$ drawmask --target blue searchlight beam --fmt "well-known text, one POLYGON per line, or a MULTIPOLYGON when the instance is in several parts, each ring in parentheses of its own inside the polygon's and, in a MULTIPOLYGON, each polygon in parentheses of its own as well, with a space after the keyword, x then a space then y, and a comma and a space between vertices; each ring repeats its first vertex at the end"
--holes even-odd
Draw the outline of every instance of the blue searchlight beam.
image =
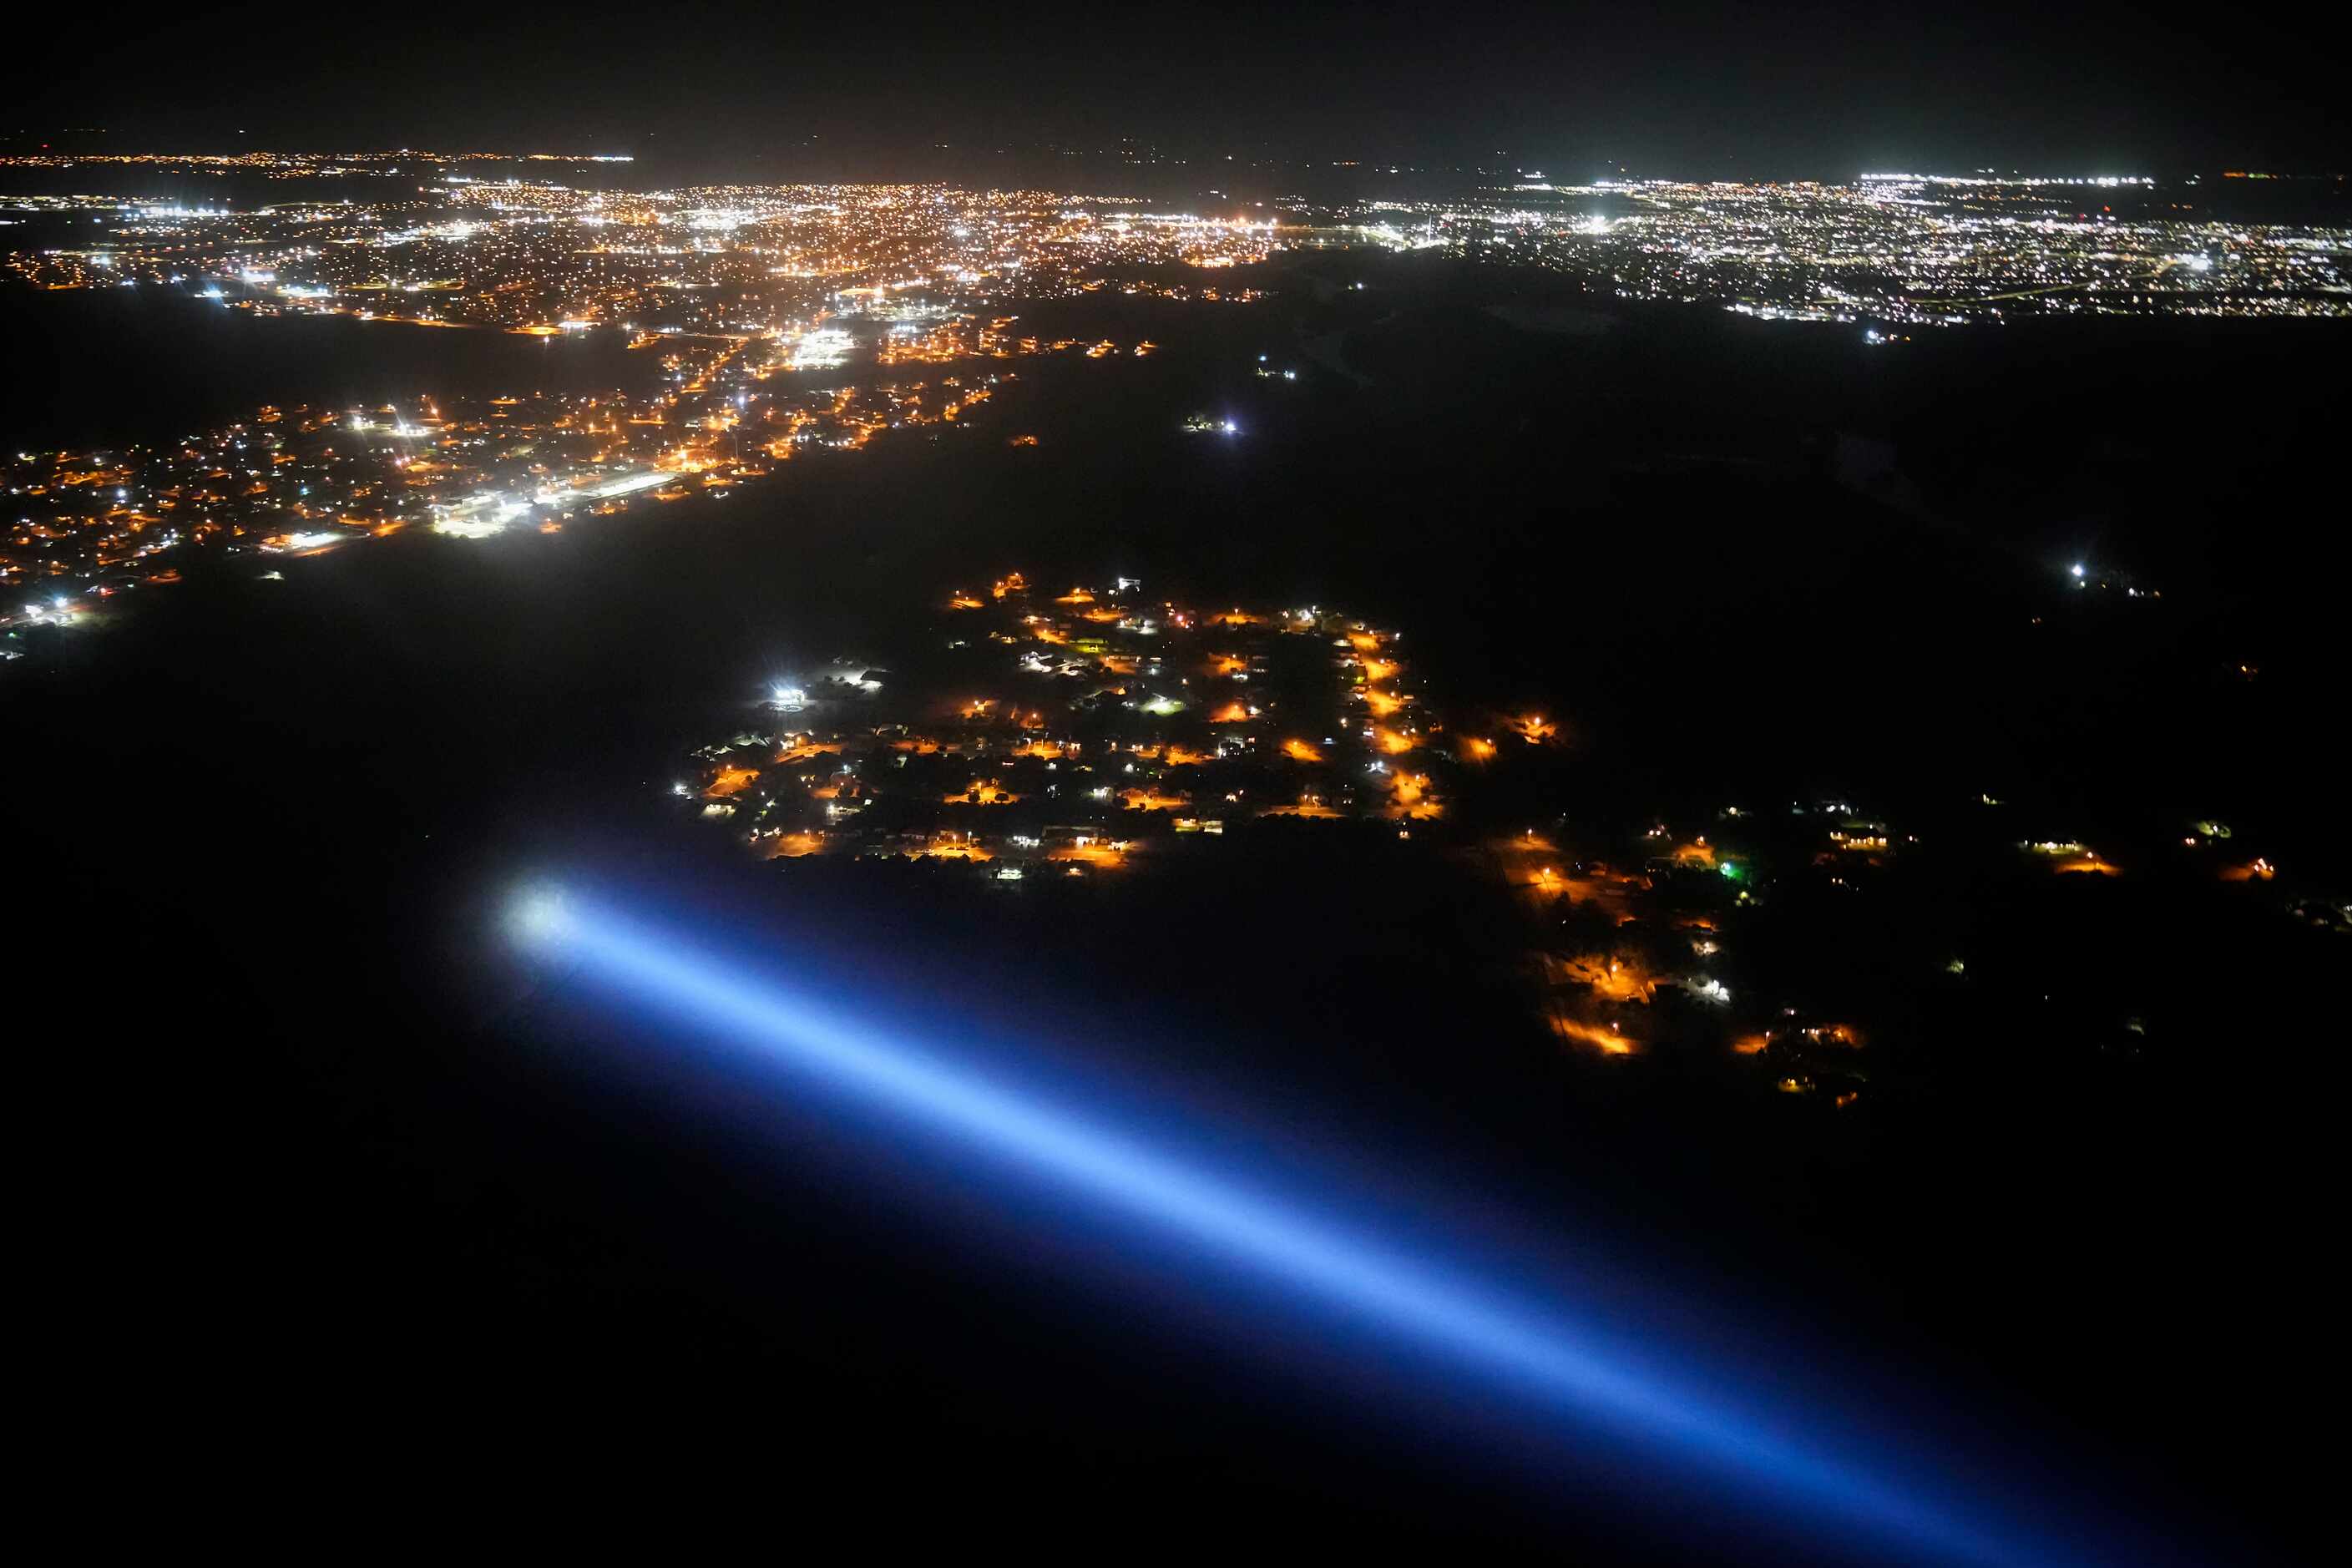
POLYGON ((686 944, 569 896, 541 893, 524 900, 516 920, 527 945, 579 960, 585 973, 829 1088, 1246 1275, 1443 1361, 1537 1412, 1598 1425, 1661 1459, 1685 1479, 1763 1507, 1819 1543, 1887 1560, 2023 1564, 2082 1561, 2086 1543, 2077 1535, 2063 1551, 1987 1499, 1971 1505, 1927 1480, 1906 1482, 1878 1452, 1866 1458, 1795 1436, 1717 1396, 1675 1386, 1571 1327, 1558 1306, 1513 1295, 1381 1238, 1313 1218, 1301 1205, 1178 1158, 950 1059, 887 1038, 858 1021, 751 978, 686 944))

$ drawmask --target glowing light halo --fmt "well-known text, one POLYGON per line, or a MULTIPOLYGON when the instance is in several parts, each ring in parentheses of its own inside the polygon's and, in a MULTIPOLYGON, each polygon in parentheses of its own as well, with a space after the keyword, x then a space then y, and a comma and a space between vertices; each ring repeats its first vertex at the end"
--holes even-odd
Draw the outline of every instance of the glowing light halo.
POLYGON ((1077 1115, 995 1083, 981 1072, 888 1042, 862 1024, 732 972, 721 962, 557 891, 531 892, 509 918, 519 942, 591 962, 599 977, 864 1100, 910 1119, 1107 1210, 1144 1222, 1247 1273, 1356 1319, 1392 1339, 1485 1374, 1521 1400, 1603 1424, 1680 1461, 1682 1467, 1783 1510, 1799 1499, 1805 1528, 1836 1534, 1843 1548, 1898 1552, 1900 1560, 2016 1564, 2084 1561, 2091 1555, 2021 1533, 2008 1519, 1981 1521, 1822 1446, 1809 1447, 1772 1424, 1605 1359, 1549 1305, 1519 1301, 1469 1277, 1455 1277, 1376 1237, 1320 1222, 1272 1196, 1160 1154, 1136 1138, 1097 1129, 1077 1115))

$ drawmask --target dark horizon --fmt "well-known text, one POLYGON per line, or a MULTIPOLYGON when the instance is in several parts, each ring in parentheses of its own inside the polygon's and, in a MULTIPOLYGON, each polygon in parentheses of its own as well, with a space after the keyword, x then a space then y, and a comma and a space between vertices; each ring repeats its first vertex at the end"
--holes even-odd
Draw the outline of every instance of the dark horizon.
POLYGON ((1401 7, 1289 9, 1279 17, 1198 9, 1178 20, 1031 6, 999 19, 934 16, 874 29, 818 10, 706 5, 672 9, 657 30, 639 13, 571 9, 555 17, 485 19, 459 38, 363 14, 235 25, 188 16, 143 32, 127 51, 120 35, 67 24, 32 43, 7 144, 152 152, 452 149, 635 154, 741 172, 761 159, 841 165, 844 176, 879 179, 937 153, 1120 152, 1191 162, 1317 163, 1350 160, 1592 176, 1843 179, 1868 171, 2172 174, 2231 167, 2304 174, 2341 173, 2352 141, 2325 54, 2296 47, 2293 19, 2253 36, 2184 31, 2118 5, 1998 8, 1921 18, 1889 7, 1814 7, 1765 16, 1716 4, 1646 9, 1491 7, 1449 11, 1443 27, 1401 7))

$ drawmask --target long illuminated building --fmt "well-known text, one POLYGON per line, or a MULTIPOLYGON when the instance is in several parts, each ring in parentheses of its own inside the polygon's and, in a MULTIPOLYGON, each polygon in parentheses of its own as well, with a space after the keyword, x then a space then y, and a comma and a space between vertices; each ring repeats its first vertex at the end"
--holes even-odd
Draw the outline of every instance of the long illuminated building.
POLYGON ((1816 1560, 2016 1564, 2152 1560, 2145 1544, 2105 1542, 2080 1522, 2027 1525, 2012 1500, 1970 1492, 1943 1466, 1897 1457, 1907 1443, 1792 1418, 1721 1388, 1726 1375, 1669 1345, 1627 1343, 1583 1323, 1563 1304, 1497 1288, 1471 1268, 1402 1245, 1375 1227, 1333 1221, 1334 1194, 1284 1191, 1172 1152, 1143 1130, 1115 1126, 929 1045, 899 1038, 593 902, 543 893, 526 900, 517 918, 527 947, 694 1035, 719 1038, 740 1058, 839 1102, 932 1137, 981 1173, 1053 1202, 1074 1201, 1116 1226, 1122 1253, 1173 1253, 1189 1280, 1209 1272, 1246 1308, 1288 1323, 1339 1329, 1434 1363, 1452 1390, 1469 1381, 1481 1403, 1500 1398, 1533 1416, 1568 1449, 1579 1442, 1639 1457, 1684 1489, 1720 1500, 1725 1517, 1759 1520, 1816 1560))

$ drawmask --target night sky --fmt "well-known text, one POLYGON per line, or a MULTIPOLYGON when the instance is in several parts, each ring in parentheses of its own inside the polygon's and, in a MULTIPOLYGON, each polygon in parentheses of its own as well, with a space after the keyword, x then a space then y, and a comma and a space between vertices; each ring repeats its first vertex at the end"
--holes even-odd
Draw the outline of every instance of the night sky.
POLYGON ((1543 169, 1555 176, 1846 177, 1865 169, 2169 173, 2221 167, 2339 173, 2352 158, 2339 58, 2322 48, 2330 6, 2170 14, 2128 5, 1257 5, 878 7, 676 4, 640 7, 191 9, 141 28, 112 11, 20 43, 9 147, 64 133, 60 146, 209 152, 245 146, 312 150, 415 146, 664 153, 720 166, 813 148, 850 176, 889 177, 917 152, 1136 143, 1170 157, 1388 161, 1543 169))

